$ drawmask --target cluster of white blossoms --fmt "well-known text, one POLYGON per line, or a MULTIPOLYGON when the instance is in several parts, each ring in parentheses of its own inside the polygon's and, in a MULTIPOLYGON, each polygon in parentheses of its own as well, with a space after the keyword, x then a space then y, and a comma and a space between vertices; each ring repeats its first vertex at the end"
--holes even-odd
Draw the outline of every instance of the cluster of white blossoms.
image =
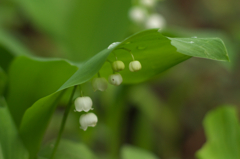
MULTIPOLYGON (((111 65, 112 69, 114 73, 110 75, 109 76, 108 81, 104 78, 105 77, 101 77, 100 78, 100 74, 98 74, 99 77, 95 78, 92 80, 92 84, 94 91, 100 90, 98 91, 104 91, 108 88, 108 82, 110 83, 111 84, 117 86, 121 84, 123 80, 123 79, 120 73, 116 73, 114 72, 119 72, 125 69, 125 65, 123 61, 117 60, 111 63, 111 65)), ((83 96, 75 99, 74 103, 75 105, 75 111, 80 112, 85 111, 83 112, 88 112, 93 109, 92 107, 93 103, 91 98, 87 96, 83 96)), ((79 127, 85 131, 86 131, 88 127, 95 127, 98 121, 98 120, 97 116, 93 113, 88 113, 86 114, 81 115, 79 120, 81 127, 79 127)), ((141 70, 142 67, 140 62, 134 59, 134 57, 130 51, 133 59, 134 60, 129 63, 129 69, 131 72, 135 72, 141 70)), ((115 42, 109 46, 110 49, 118 44, 119 44, 119 42, 115 42)))
POLYGON ((129 18, 135 23, 139 25, 145 26, 143 27, 147 29, 156 28, 161 28, 161 29, 165 27, 166 25, 166 21, 164 17, 160 14, 155 12, 151 12, 153 11, 156 4, 158 0, 138 0, 138 4, 137 5, 130 8, 129 13, 129 18))
MULTIPOLYGON (((82 96, 84 97, 80 97, 76 98, 74 103, 75 105, 75 110, 78 112, 83 112, 81 111, 87 112, 94 109, 92 107, 93 103, 91 98, 87 96, 82 96)), ((97 116, 93 113, 89 113, 81 115, 79 121, 81 126, 80 128, 84 130, 85 131, 86 131, 88 127, 93 127, 97 124, 98 120, 97 116)))
MULTIPOLYGON (((117 60, 111 63, 112 67, 112 69, 114 73, 110 75, 109 74, 108 81, 109 83, 116 86, 120 85, 123 81, 123 79, 120 73, 115 73, 115 72, 119 72, 125 69, 125 65, 123 61, 117 60)), ((108 85, 107 80, 105 78, 101 77, 97 77, 92 80, 92 85, 95 92, 97 90, 104 91, 107 89, 108 85)), ((135 72, 141 70, 142 67, 140 62, 136 60, 135 61, 133 57, 133 61, 129 63, 129 69, 131 72, 135 72)))

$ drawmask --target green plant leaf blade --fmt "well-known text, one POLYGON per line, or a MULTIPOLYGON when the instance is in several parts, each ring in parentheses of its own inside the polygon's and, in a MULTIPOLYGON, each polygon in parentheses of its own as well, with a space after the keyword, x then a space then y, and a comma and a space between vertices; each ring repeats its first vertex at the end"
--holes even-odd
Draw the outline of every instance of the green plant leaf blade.
MULTIPOLYGON (((126 66, 124 70, 120 72, 123 77, 123 83, 128 84, 137 83, 145 81, 182 62, 192 57, 202 57, 210 59, 218 60, 223 61, 228 61, 228 57, 227 52, 225 46, 220 39, 214 38, 207 38, 203 39, 195 38, 190 38, 194 43, 189 43, 183 42, 179 43, 179 38, 168 38, 164 36, 159 33, 158 29, 150 29, 138 33, 126 39, 115 48, 114 52, 118 59, 124 62, 126 66), (133 54, 136 60, 140 61, 142 65, 142 69, 137 72, 131 72, 128 68, 129 64, 132 60, 131 53, 133 54), (210 55, 206 56, 205 50, 210 55), (198 49, 202 47, 204 49, 198 49)), ((103 67, 100 72, 107 78, 112 71, 107 62, 103 67)), ((107 58, 114 62, 115 56, 112 54, 107 58)))
MULTIPOLYGON (((97 159, 95 155, 83 144, 62 139, 56 152, 54 159, 97 159)), ((40 151, 39 155, 40 157, 37 159, 45 158, 49 158, 53 149, 53 146, 50 146, 53 144, 50 144, 48 145, 40 151)))
POLYGON ((26 147, 29 151, 30 155, 30 158, 35 158, 37 153, 39 150, 42 139, 47 127, 52 115, 56 108, 58 102, 62 96, 64 92, 65 91, 61 91, 40 99, 29 108, 26 110, 22 119, 19 131, 22 138, 26 147))
POLYGON ((28 159, 28 152, 24 146, 21 140, 14 122, 8 109, 5 99, 2 97, 0 97, 0 158, 2 154, 3 159, 28 159))
POLYGON ((113 49, 106 49, 100 52, 96 55, 84 63, 76 63, 76 66, 79 68, 75 74, 68 79, 59 89, 60 90, 62 90, 68 88, 72 86, 81 84, 88 81, 90 79, 96 74, 97 74, 99 70, 100 70, 102 66, 105 62, 109 54, 112 50, 113 49))
POLYGON ((10 68, 9 73, 9 84, 7 100, 8 101, 9 109, 18 127, 20 125, 23 115, 28 108, 33 105, 36 101, 57 91, 60 86, 69 78, 72 76, 77 69, 77 67, 71 65, 64 60, 38 61, 25 57, 17 57, 13 62, 10 68))
POLYGON ((53 112, 55 111, 56 103, 62 92, 55 93, 62 84, 73 75, 77 71, 77 67, 70 64, 63 60, 39 60, 31 59, 27 57, 17 57, 13 62, 10 68, 9 73, 9 85, 7 99, 9 103, 9 109, 18 128, 19 128, 20 134, 26 147, 29 151, 31 158, 37 154, 43 135, 53 112))
POLYGON ((178 52, 183 53, 183 54, 195 57, 205 58, 214 60, 223 61, 229 61, 229 59, 227 51, 225 46, 222 40, 218 38, 168 38, 171 40, 171 44, 176 47, 178 52))
POLYGON ((205 131, 207 138, 207 142, 196 154, 199 159, 224 159, 228 158, 235 159, 240 158, 240 127, 236 109, 232 107, 230 107, 224 106, 226 107, 221 107, 214 110, 208 113, 205 118, 203 123, 204 125, 205 131))
POLYGON ((135 159, 133 158, 140 159, 159 159, 158 157, 151 153, 145 150, 131 146, 124 146, 121 151, 121 153, 122 159, 135 159))

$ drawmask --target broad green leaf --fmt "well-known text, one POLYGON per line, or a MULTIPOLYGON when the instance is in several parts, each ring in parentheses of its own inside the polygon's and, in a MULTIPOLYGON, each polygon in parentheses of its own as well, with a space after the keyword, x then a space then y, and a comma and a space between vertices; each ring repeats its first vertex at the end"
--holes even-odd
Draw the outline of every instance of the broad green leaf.
POLYGON ((128 9, 130 8, 131 2, 128 0, 119 0, 115 1, 109 0, 93 1, 73 0, 69 1, 63 0, 43 0, 39 1, 25 0, 14 0, 19 3, 23 10, 26 14, 38 28, 42 29, 52 36, 59 43, 61 47, 66 47, 67 53, 66 57, 74 61, 84 61, 88 59, 107 47, 107 45, 113 41, 118 41, 124 38, 128 28, 128 9))
POLYGON ((171 44, 177 48, 177 51, 186 55, 197 57, 204 58, 221 61, 228 61, 229 59, 225 46, 221 39, 217 38, 168 38, 171 40, 171 44))
POLYGON ((208 113, 205 118, 203 123, 204 125, 205 131, 207 138, 207 142, 197 153, 197 157, 200 159, 236 159, 240 158, 240 128, 239 121, 237 115, 237 110, 233 107, 228 107, 224 106, 226 107, 221 107, 214 110, 208 113))
POLYGON ((9 106, 10 111, 17 126, 20 130, 20 134, 22 137, 24 143, 28 149, 31 157, 37 153, 44 133, 50 118, 56 107, 56 103, 62 92, 58 92, 54 94, 63 83, 72 76, 78 67, 70 65, 70 64, 63 60, 55 60, 49 61, 39 60, 35 60, 25 57, 17 57, 13 62, 10 68, 9 73, 9 86, 7 99, 9 106))
POLYGON ((14 56, 25 55, 29 55, 31 54, 29 50, 27 49, 12 36, 4 30, 0 29, 0 65, 6 72, 7 70, 9 65, 12 60, 13 60, 14 56))
POLYGON ((211 29, 206 29, 206 28, 202 30, 196 29, 188 29, 176 27, 170 28, 172 27, 161 30, 161 33, 166 36, 171 37, 177 37, 175 38, 181 37, 190 38, 188 37, 203 38, 209 37, 207 38, 213 38, 217 37, 224 41, 224 43, 228 51, 229 59, 231 62, 227 63, 222 63, 220 64, 224 65, 227 69, 232 70, 235 66, 236 68, 238 50, 237 49, 237 45, 234 41, 230 35, 225 32, 221 30, 211 29))
POLYGON ((24 146, 21 140, 16 127, 10 113, 9 112, 6 102, 3 97, 0 97, 0 158, 3 159, 28 159, 28 152, 24 146))
POLYGON ((143 149, 141 149, 131 146, 124 146, 121 151, 121 155, 122 159, 158 159, 158 157, 151 153, 143 149))
MULTIPOLYGON (((62 139, 59 145, 55 155, 54 159, 97 159, 91 151, 83 144, 62 139)), ((42 149, 39 154, 40 157, 37 159, 40 159, 49 158, 53 149, 53 142, 42 149)))
POLYGON ((90 59, 86 62, 82 63, 75 63, 75 65, 79 68, 77 72, 72 76, 63 84, 59 90, 63 90, 64 89, 72 86, 81 84, 88 81, 90 79, 96 74, 97 74, 101 67, 103 65, 107 58, 109 54, 113 49, 105 49, 90 59))
POLYGON ((39 150, 42 139, 47 127, 52 115, 56 108, 58 102, 62 96, 64 92, 65 91, 63 91, 48 96, 39 100, 26 110, 24 116, 23 116, 19 131, 24 143, 30 154, 30 158, 35 158, 38 151, 39 150))
MULTIPOLYGON (((157 29, 152 29, 150 30, 142 31, 126 39, 115 48, 114 51, 118 59, 123 61, 126 65, 126 69, 121 72, 123 79, 123 83, 134 83, 141 82, 145 81, 170 68, 175 65, 192 57, 199 57, 217 60, 224 61, 228 61, 228 57, 226 49, 223 43, 220 39, 214 38, 206 38, 202 39, 198 38, 188 38, 188 43, 185 39, 177 38, 168 38, 160 34, 157 29), (142 66, 142 70, 133 73, 129 71, 128 66, 132 59, 130 52, 134 55, 135 59, 141 62, 142 66), (186 42, 178 42, 181 41, 186 41, 186 42), (206 52, 208 55, 207 57, 206 52)), ((102 68, 101 72, 106 78, 112 71, 110 65, 107 63, 102 68)), ((108 59, 112 61, 116 60, 115 59, 115 55, 111 54, 108 59)))
POLYGON ((12 64, 10 68, 9 75, 9 86, 7 99, 10 111, 12 113, 14 120, 19 128, 19 126, 23 115, 27 109, 31 106, 38 100, 53 93, 53 92, 57 91, 60 86, 68 79, 72 76, 77 69, 77 67, 71 65, 63 60, 42 61, 38 61, 25 57, 17 57, 12 64))

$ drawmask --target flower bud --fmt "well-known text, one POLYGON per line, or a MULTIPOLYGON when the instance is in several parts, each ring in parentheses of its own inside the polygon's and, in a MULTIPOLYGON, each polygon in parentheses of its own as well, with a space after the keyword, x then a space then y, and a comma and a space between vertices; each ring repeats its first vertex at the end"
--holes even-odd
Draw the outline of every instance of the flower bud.
POLYGON ((94 91, 100 90, 101 91, 105 91, 108 87, 108 83, 106 79, 102 77, 98 78, 94 78, 92 82, 92 84, 94 91))
POLYGON ((86 96, 84 97, 80 97, 76 98, 75 102, 73 103, 75 103, 75 107, 76 111, 80 112, 82 111, 89 112, 87 111, 92 110, 92 103, 93 105, 91 98, 86 96))
POLYGON ((134 61, 130 62, 129 66, 129 70, 132 72, 134 72, 139 71, 142 67, 140 62, 138 61, 134 61))
POLYGON ((121 84, 123 80, 121 74, 117 73, 118 74, 113 74, 109 76, 108 80, 110 84, 115 85, 117 86, 121 84))
POLYGON ((118 72, 124 69, 125 67, 124 63, 121 61, 115 61, 112 63, 112 67, 114 71, 118 72))
POLYGON ((89 114, 85 114, 81 115, 79 121, 81 126, 80 128, 84 130, 85 131, 86 131, 88 127, 95 127, 98 121, 98 120, 97 116, 93 113, 87 113, 89 114))

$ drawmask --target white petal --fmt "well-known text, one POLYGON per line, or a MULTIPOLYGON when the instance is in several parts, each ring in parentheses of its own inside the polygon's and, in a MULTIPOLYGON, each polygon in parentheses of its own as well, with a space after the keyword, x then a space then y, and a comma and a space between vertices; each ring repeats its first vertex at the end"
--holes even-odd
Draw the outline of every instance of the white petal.
POLYGON ((109 80, 108 78, 110 84, 115 85, 117 86, 121 84, 123 80, 121 74, 113 74, 109 76, 109 80))
POLYGON ((84 96, 86 97, 80 97, 76 98, 75 103, 75 107, 76 111, 80 112, 83 111, 87 112, 92 109, 92 101, 90 97, 84 96))
POLYGON ((102 77, 100 78, 94 78, 92 82, 92 85, 95 92, 97 90, 104 91, 108 88, 108 83, 106 79, 102 77))
POLYGON ((81 115, 79 120, 81 127, 84 131, 87 130, 88 127, 92 127, 96 126, 96 125, 98 121, 98 120, 97 116, 93 113, 87 113, 89 114, 85 114, 81 115))
POLYGON ((129 69, 131 72, 135 72, 140 70, 142 67, 140 62, 138 61, 133 61, 129 63, 129 69))

